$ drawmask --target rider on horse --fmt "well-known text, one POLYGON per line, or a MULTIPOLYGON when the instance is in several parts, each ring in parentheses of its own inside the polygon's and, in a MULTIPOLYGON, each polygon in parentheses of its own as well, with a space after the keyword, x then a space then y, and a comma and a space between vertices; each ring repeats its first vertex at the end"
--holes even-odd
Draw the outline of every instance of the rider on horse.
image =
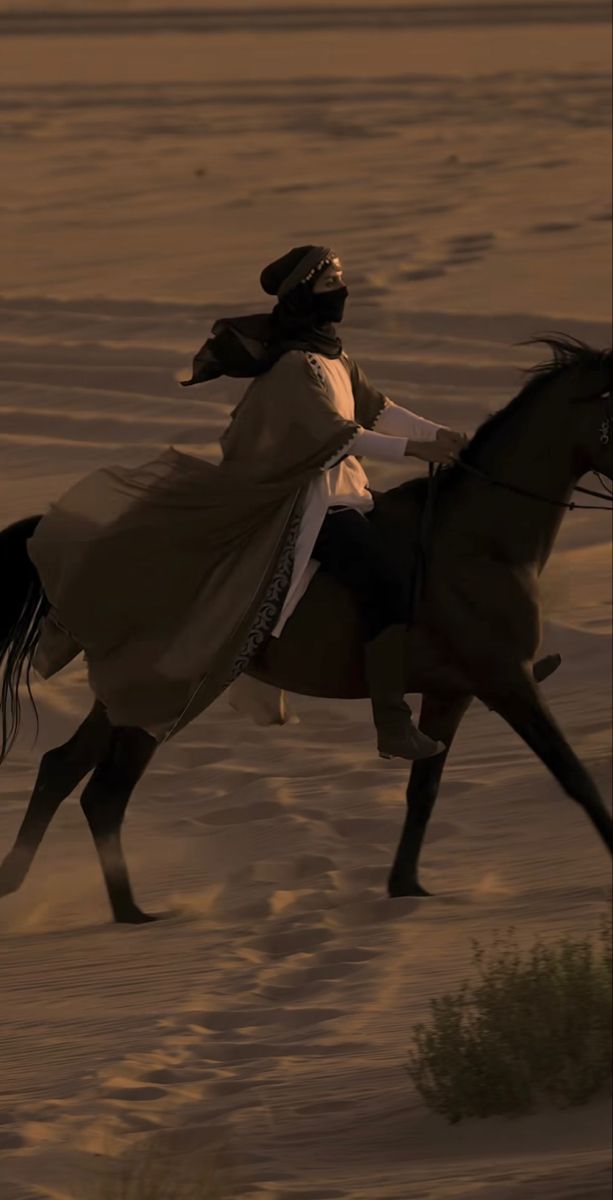
MULTIPOLYGON (((323 468, 309 485, 297 541, 290 585, 272 636, 278 637, 319 565, 352 591, 359 610, 367 676, 381 755, 417 759, 439 753, 444 747, 416 728, 404 698, 403 643, 409 606, 405 579, 374 524, 367 517, 375 506, 361 456, 396 462, 409 455, 427 462, 450 463, 465 444, 466 437, 395 404, 371 385, 361 368, 344 351, 334 324, 342 321, 347 292, 339 257, 325 246, 298 246, 263 269, 260 279, 264 291, 279 298, 266 331, 267 356, 261 364, 270 366, 284 357, 283 387, 304 396, 304 410, 297 416, 306 433, 307 407, 322 406, 322 391, 328 405, 346 423, 343 444, 322 464, 323 468)), ((196 359, 194 380, 211 377, 223 362, 223 373, 243 373, 237 359, 239 329, 249 318, 217 323, 221 336, 208 342, 196 359), (233 350, 229 331, 236 339, 233 350)), ((226 460, 253 456, 254 447, 236 433, 234 421, 221 440, 226 460)), ((272 446, 278 439, 273 427, 265 432, 272 446)), ((257 387, 268 386, 268 379, 260 374, 257 387)), ((322 423, 320 442, 328 431, 322 423)), ((248 406, 252 385, 243 401, 248 406)), ((262 332, 252 325, 249 335, 262 332)))
POLYGON ((375 506, 360 456, 400 462, 408 455, 430 462, 450 463, 464 444, 464 437, 394 404, 371 384, 360 367, 344 351, 334 323, 342 320, 346 290, 338 257, 327 247, 301 246, 269 265, 260 275, 264 291, 279 298, 272 312, 220 319, 195 359, 190 385, 224 376, 252 378, 220 439, 224 459, 217 464, 172 448, 140 467, 104 466, 76 483, 48 509, 27 544, 50 607, 42 626, 33 666, 46 679, 82 650, 86 658, 90 686, 115 726, 138 727, 164 742, 206 709, 250 665, 271 636, 277 638, 320 565, 354 594, 365 648, 365 665, 381 755, 414 759, 439 753, 442 745, 415 728, 403 697, 404 632, 409 615, 406 578, 370 517, 375 506))

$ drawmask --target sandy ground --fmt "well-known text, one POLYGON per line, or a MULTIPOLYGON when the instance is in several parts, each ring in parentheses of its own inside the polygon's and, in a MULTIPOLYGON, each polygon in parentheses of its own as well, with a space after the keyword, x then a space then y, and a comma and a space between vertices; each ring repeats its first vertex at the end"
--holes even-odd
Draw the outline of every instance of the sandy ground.
MULTIPOLYGON (((0 397, 0 524, 37 512, 80 475, 104 463, 141 461, 169 443, 217 458, 217 439, 245 385, 226 379, 185 394, 175 382, 217 315, 266 307, 256 283, 262 265, 294 244, 322 241, 342 253, 351 295, 342 329, 347 347, 388 395, 436 419, 470 430, 519 390, 520 370, 543 355, 512 342, 558 328, 601 347, 610 343, 609 33, 600 4, 547 6, 495 5, 429 5, 431 20, 405 14, 397 29, 364 20, 345 2, 305 31, 290 6, 276 3, 274 34, 258 5, 216 5, 251 12, 251 32, 230 15, 212 32, 165 7, 165 32, 156 31, 137 3, 124 8, 140 19, 130 34, 109 2, 100 32, 93 29, 94 5, 71 33, 45 4, 35 20, 21 3, 0 5, 3 180, 2 390, 0 397)), ((63 806, 23 891, 0 904, 1 1047, 0 1194, 3 1200, 85 1200, 92 1176, 146 1137, 165 1135, 177 1151, 196 1160, 221 1128, 233 1144, 252 1200, 600 1200, 610 1192, 610 1114, 604 1101, 574 1111, 450 1126, 426 1111, 403 1069, 412 1026, 427 1015, 429 999, 470 974, 470 940, 514 924, 519 939, 593 930, 610 897, 608 863, 587 822, 501 720, 477 704, 467 717, 452 753, 425 847, 423 877, 436 898, 389 902, 383 889, 402 820, 406 770, 379 764, 365 702, 331 702, 291 696, 292 723, 265 730, 231 712, 226 696, 159 753, 131 804, 125 839, 140 902, 176 915, 147 929, 114 929, 109 921, 94 855, 75 796, 63 806)), ((565 662, 545 690, 575 749, 610 796, 610 522, 602 513, 568 515, 544 578, 545 651, 560 649, 565 662)), ((0 849, 10 844, 31 790, 41 752, 69 736, 90 705, 82 664, 36 688, 42 730, 35 748, 29 710, 18 746, 0 772, 0 849)), ((399 483, 403 469, 374 464, 368 473, 375 488, 399 483)))

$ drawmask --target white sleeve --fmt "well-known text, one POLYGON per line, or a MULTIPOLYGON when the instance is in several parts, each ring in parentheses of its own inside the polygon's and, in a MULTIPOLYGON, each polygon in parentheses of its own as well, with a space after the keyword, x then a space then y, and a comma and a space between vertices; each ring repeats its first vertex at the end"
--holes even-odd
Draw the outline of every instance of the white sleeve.
POLYGON ((354 454, 382 460, 401 460, 405 455, 407 436, 397 437, 361 428, 349 444, 344 449, 343 454, 354 454))
POLYGON ((435 440, 436 433, 442 426, 430 421, 395 403, 386 397, 387 403, 378 416, 375 422, 376 431, 386 435, 392 435, 403 436, 407 439, 415 441, 428 441, 435 440))

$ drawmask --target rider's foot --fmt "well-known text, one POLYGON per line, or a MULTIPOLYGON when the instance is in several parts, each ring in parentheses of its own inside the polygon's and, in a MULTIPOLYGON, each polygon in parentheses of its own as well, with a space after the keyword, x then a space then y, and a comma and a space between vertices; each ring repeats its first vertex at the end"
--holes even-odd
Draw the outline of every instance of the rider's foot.
POLYGON ((442 753, 447 749, 443 742, 432 739, 420 730, 413 724, 410 711, 406 705, 403 709, 382 711, 377 704, 375 708, 377 723, 377 743, 380 757, 387 759, 398 757, 410 760, 415 760, 432 757, 442 753))
POLYGON ((538 682, 542 682, 557 670, 562 661, 560 653, 556 653, 544 657, 533 664, 533 677, 538 682))
POLYGON ((18 890, 25 878, 32 857, 18 848, 14 847, 0 864, 0 897, 8 895, 18 890))
POLYGON ((365 649, 365 666, 377 735, 377 743, 380 756, 387 759, 395 757, 411 760, 426 758, 442 753, 446 748, 443 743, 433 740, 415 726, 411 718, 411 710, 404 700, 404 693, 406 689, 405 662, 406 630, 401 624, 389 625, 375 637, 367 642, 365 649))

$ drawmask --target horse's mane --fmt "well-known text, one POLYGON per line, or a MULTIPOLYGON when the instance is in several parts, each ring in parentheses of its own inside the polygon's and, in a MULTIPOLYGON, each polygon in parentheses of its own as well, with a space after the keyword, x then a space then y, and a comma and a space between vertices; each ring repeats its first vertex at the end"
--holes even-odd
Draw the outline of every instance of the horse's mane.
MULTIPOLYGON (((523 373, 530 376, 521 389, 504 407, 487 417, 478 428, 461 456, 463 461, 471 463, 475 454, 480 451, 492 434, 496 432, 525 404, 533 402, 546 383, 554 377, 578 365, 590 370, 602 364, 603 360, 611 356, 611 349, 603 352, 595 349, 580 339, 560 333, 542 336, 534 336, 512 345, 548 344, 552 352, 551 357, 531 367, 521 369, 523 373)), ((426 485, 424 478, 405 482, 385 493, 387 497, 400 497, 410 488, 415 496, 426 485)), ((444 470, 443 475, 447 484, 463 475, 459 465, 444 470)))
POLYGON ((530 377, 517 394, 501 409, 486 418, 478 428, 462 456, 465 461, 472 462, 473 453, 479 451, 491 434, 495 432, 525 404, 533 402, 545 384, 553 378, 576 366, 580 366, 588 369, 596 367, 602 362, 603 352, 597 350, 581 340, 568 335, 534 336, 513 345, 548 344, 553 356, 531 367, 522 368, 522 372, 530 377))

